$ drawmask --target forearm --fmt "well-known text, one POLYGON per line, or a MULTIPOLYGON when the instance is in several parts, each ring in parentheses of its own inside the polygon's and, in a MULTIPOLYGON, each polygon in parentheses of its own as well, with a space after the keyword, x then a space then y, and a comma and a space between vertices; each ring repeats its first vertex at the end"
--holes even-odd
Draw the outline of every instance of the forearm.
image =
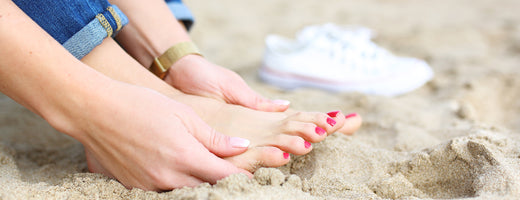
POLYGON ((186 30, 180 22, 175 17, 168 8, 163 0, 151 0, 147 1, 135 0, 110 0, 110 2, 116 5, 126 14, 129 19, 129 24, 123 28, 116 38, 121 45, 125 48, 125 50, 146 67, 150 66, 154 58, 162 54, 170 47, 177 43, 191 40, 186 30))
POLYGON ((90 93, 107 84, 108 79, 77 60, 70 54, 57 42, 27 16, 15 5, 10 1, 0 1, 0 42, 2 46, 0 50, 0 91, 44 118, 59 129, 67 129, 67 118, 70 118, 67 111, 70 107, 79 108, 87 103, 90 93))

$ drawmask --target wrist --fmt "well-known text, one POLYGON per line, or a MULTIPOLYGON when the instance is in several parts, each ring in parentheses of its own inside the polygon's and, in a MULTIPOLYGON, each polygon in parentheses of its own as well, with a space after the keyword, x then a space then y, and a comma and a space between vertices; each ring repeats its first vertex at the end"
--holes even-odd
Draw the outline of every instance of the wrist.
POLYGON ((171 67, 181 59, 189 55, 195 55, 202 56, 196 45, 191 42, 182 42, 174 45, 167 50, 161 55, 155 58, 153 63, 150 68, 151 72, 160 78, 163 79, 171 67))
MULTIPOLYGON (((139 22, 131 21, 128 25, 126 25, 116 37, 117 40, 126 51, 140 63, 147 68, 149 68, 153 62, 155 58, 160 56, 172 46, 178 43, 191 41, 190 37, 184 29, 179 29, 181 31, 156 29, 148 27, 138 26, 139 22), (151 30, 160 30, 158 31, 149 31, 151 30)), ((164 24, 160 26, 170 27, 171 25, 164 24)))
POLYGON ((117 82, 115 81, 95 72, 92 76, 84 74, 86 79, 82 80, 78 80, 74 82, 69 82, 62 87, 59 92, 54 92, 58 94, 51 98, 52 99, 51 103, 43 103, 39 110, 40 110, 41 116, 52 126, 59 131, 68 135, 83 143, 88 136, 88 131, 84 129, 91 120, 90 116, 99 109, 99 105, 105 104, 107 98, 111 98, 117 82))
POLYGON ((208 61, 202 56, 194 54, 190 54, 185 56, 181 58, 169 68, 164 77, 163 80, 170 85, 173 85, 173 80, 177 77, 186 77, 193 76, 193 74, 189 74, 191 70, 187 70, 187 68, 191 68, 192 69, 202 65, 208 61))

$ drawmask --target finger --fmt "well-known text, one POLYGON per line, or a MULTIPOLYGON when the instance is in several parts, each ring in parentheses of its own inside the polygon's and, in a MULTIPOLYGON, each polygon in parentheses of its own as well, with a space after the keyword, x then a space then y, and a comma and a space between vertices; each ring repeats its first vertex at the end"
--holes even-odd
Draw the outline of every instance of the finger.
POLYGON ((198 131, 195 136, 209 151, 220 157, 227 157, 237 155, 246 151, 250 144, 250 141, 246 139, 237 137, 231 137, 220 133, 206 125, 205 131, 198 131))
POLYGON ((261 147, 255 147, 250 149, 244 153, 236 156, 224 158, 226 160, 232 163, 236 166, 242 169, 247 170, 251 172, 257 171, 256 170, 261 167, 278 167, 282 166, 286 164, 290 161, 289 156, 284 152, 278 148, 270 146, 263 146, 261 147))
POLYGON ((191 111, 186 111, 186 115, 191 115, 195 116, 190 120, 184 121, 191 124, 191 128, 190 133, 207 149, 211 152, 221 157, 225 157, 237 155, 246 151, 249 146, 250 141, 246 139, 237 137, 231 137, 220 133, 215 130, 208 125, 193 112, 191 111))
POLYGON ((250 88, 245 82, 241 81, 242 82, 238 83, 233 87, 227 88, 226 93, 224 93, 225 98, 228 103, 239 105, 252 109, 261 111, 272 112, 282 112, 288 109, 290 102, 286 100, 270 100, 262 96, 250 88))
POLYGON ((246 170, 240 169, 235 166, 231 163, 220 158, 206 151, 199 153, 193 155, 193 159, 199 162, 192 162, 190 172, 193 176, 198 178, 201 180, 214 184, 219 180, 233 174, 244 174, 251 178, 252 174, 246 170))
POLYGON ((290 101, 278 99, 274 100, 270 100, 266 99, 264 101, 258 104, 258 106, 257 110, 269 112, 282 112, 286 111, 289 107, 290 103, 290 101))

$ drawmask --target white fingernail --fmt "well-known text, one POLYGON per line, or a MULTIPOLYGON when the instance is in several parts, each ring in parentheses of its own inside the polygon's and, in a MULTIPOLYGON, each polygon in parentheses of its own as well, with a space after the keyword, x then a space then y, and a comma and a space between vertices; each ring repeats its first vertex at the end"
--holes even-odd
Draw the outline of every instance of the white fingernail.
POLYGON ((246 148, 250 145, 250 141, 246 139, 237 137, 230 137, 230 143, 232 147, 239 148, 246 148))
POLYGON ((271 101, 274 103, 274 104, 286 106, 290 104, 290 101, 278 99, 276 100, 271 101))

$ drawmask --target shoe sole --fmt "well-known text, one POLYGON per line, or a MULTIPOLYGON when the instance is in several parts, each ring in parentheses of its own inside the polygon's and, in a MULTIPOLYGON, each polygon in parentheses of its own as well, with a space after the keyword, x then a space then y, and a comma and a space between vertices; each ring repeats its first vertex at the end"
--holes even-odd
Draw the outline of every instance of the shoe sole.
POLYGON ((413 79, 406 77, 395 77, 366 82, 338 82, 310 77, 302 76, 278 71, 266 66, 262 66, 259 71, 259 75, 262 80, 268 83, 279 87, 285 90, 292 90, 303 87, 315 88, 335 92, 359 92, 372 95, 395 96, 410 92, 420 87, 433 78, 433 71, 428 67, 424 67, 416 73, 413 74, 413 79))

